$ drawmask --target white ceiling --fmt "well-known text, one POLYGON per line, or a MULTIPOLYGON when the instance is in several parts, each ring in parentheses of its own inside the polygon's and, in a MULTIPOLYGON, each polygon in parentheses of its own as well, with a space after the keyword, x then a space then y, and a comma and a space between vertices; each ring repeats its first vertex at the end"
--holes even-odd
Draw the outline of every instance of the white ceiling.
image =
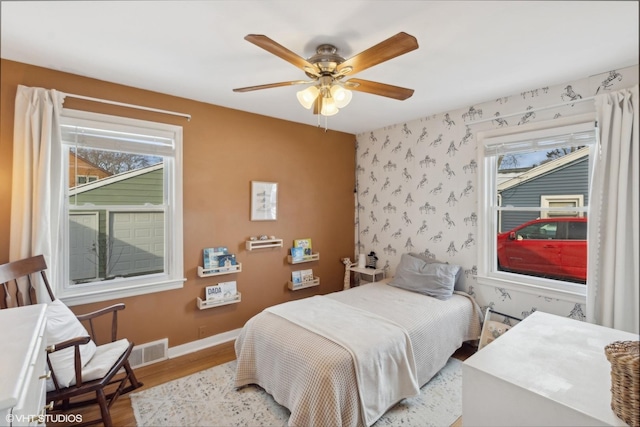
POLYGON ((233 88, 293 80, 307 79, 303 72, 287 62, 242 39, 248 34, 264 34, 304 58, 311 56, 319 43, 333 43, 345 59, 350 57, 403 30, 417 38, 420 48, 354 75, 359 78, 415 89, 414 95, 405 102, 355 91, 351 104, 328 120, 328 128, 355 134, 459 108, 540 87, 562 83, 638 63, 638 1, 308 1, 1 1, 1 54, 3 58, 315 126, 318 118, 298 104, 294 93, 305 86, 280 87, 245 93, 233 93, 233 88))

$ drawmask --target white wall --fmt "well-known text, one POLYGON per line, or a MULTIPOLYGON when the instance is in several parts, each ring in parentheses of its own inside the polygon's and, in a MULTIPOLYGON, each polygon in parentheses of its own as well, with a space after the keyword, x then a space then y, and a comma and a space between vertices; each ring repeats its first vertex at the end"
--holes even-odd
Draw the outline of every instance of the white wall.
POLYGON ((574 99, 591 97, 597 93, 629 87, 638 83, 638 65, 631 67, 607 72, 561 85, 529 89, 517 94, 357 135, 357 168, 356 251, 362 253, 377 252, 378 266, 387 269, 387 277, 393 276, 402 252, 420 252, 434 255, 437 259, 461 265, 464 271, 461 289, 475 296, 479 304, 518 317, 524 317, 537 310, 584 320, 585 308, 583 297, 563 300, 536 293, 527 293, 478 284, 474 276, 478 254, 476 217, 478 210, 477 185, 477 150, 475 137, 476 131, 516 126, 594 111, 593 101, 589 101, 506 118, 501 122, 494 120, 470 126, 465 124, 476 120, 502 116, 557 104, 574 99))

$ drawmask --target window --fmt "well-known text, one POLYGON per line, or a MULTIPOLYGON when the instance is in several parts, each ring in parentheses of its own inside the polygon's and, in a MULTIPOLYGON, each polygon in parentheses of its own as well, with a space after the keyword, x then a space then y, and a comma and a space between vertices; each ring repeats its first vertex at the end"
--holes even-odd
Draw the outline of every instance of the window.
MULTIPOLYGON (((577 195, 541 195, 541 207, 548 208, 560 209, 564 207, 568 207, 572 208, 584 206, 584 195, 581 194, 577 195)), ((583 216, 582 212, 556 210, 542 211, 542 217, 545 218, 556 216, 583 216)))
POLYGON ((593 153, 596 139, 595 124, 591 122, 544 128, 539 123, 539 129, 503 135, 478 134, 480 157, 480 185, 483 190, 480 194, 479 239, 488 250, 479 252, 479 282, 502 287, 511 287, 538 292, 543 289, 564 294, 586 296, 588 202, 593 153))
POLYGON ((59 297, 72 305, 183 287, 182 236, 182 163, 181 158, 182 128, 176 126, 64 109, 61 121, 63 149, 67 150, 64 181, 70 183, 66 189, 64 206, 66 219, 62 233, 66 240, 63 259, 64 282, 57 289, 59 297), (96 171, 89 176, 87 170, 96 171))
POLYGON ((96 181, 99 179, 98 176, 88 175, 76 175, 76 181, 77 185, 85 184, 88 183, 96 181))

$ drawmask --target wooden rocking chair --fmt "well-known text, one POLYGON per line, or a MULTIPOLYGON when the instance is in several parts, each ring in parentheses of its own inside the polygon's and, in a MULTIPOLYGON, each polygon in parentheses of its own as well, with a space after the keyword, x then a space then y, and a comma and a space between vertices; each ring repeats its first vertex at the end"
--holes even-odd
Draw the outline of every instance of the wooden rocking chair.
POLYGON ((94 424, 102 421, 106 427, 113 426, 109 410, 119 395, 143 386, 137 380, 128 360, 134 344, 125 339, 117 340, 117 312, 126 308, 123 303, 113 305, 91 313, 76 316, 54 296, 45 273, 47 267, 43 255, 0 265, 0 309, 39 303, 36 296, 36 288, 38 281, 35 276, 40 275, 51 300, 47 309, 47 363, 51 373, 47 389, 47 401, 54 403, 53 412, 67 411, 72 408, 97 403, 100 408, 101 418, 85 421, 77 426, 94 424), (111 331, 110 342, 96 346, 94 324, 94 319, 111 313, 111 331), (49 342, 54 336, 62 336, 62 342, 49 342), (88 324, 90 333, 79 323, 84 321, 88 324), (116 389, 107 394, 105 390, 109 385, 116 389), (75 330, 77 335, 69 339, 68 335, 75 330), (96 397, 83 396, 94 393, 96 397), (50 330, 57 328, 59 333, 50 330))

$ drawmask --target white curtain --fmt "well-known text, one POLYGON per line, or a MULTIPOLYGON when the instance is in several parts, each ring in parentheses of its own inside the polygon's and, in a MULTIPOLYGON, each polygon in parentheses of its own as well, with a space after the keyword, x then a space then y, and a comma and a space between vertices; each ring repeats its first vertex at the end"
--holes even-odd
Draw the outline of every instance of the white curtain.
POLYGON ((588 237, 589 241, 587 307, 587 318, 589 322, 638 334, 640 327, 639 228, 640 224, 639 201, 640 196, 639 123, 638 84, 635 87, 597 96, 595 100, 600 141, 596 156, 591 195, 589 200, 590 210, 588 237))
MULTIPOLYGON (((63 171, 61 142, 60 117, 64 95, 54 90, 27 87, 19 85, 17 92, 15 106, 11 210, 10 262, 41 254, 45 256, 48 268, 47 275, 53 287, 59 280, 58 258, 62 248, 62 239, 59 232, 60 226, 63 191, 61 175, 63 171)), ((38 300, 47 301, 40 297, 42 290, 38 289, 38 300)))

